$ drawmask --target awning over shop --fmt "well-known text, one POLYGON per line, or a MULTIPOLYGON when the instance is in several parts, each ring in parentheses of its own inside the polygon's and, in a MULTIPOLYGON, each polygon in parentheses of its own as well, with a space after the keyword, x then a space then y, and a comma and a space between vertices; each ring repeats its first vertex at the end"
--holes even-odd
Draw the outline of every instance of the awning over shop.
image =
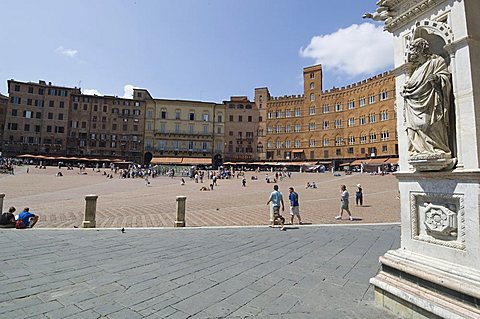
POLYGON ((151 161, 150 163, 153 164, 177 165, 211 165, 212 163, 212 159, 210 158, 198 158, 178 157, 154 157, 151 161))
POLYGON ((211 165, 212 163, 212 159, 210 158, 184 158, 186 157, 182 158, 182 164, 195 165, 211 165))
POLYGON ((350 163, 344 163, 339 165, 340 167, 349 166, 352 164, 350 163))
POLYGON ((384 163, 394 164, 394 165, 398 164, 399 159, 397 158, 390 158, 384 163))
POLYGON ((370 159, 365 163, 370 164, 384 164, 387 159, 383 158, 373 158, 371 159, 370 159))
POLYGON ((181 164, 183 158, 181 157, 153 157, 150 163, 153 164, 181 164))
POLYGON ((364 160, 357 160, 353 161, 351 164, 350 162, 350 166, 359 166, 364 162, 366 161, 364 160))
POLYGON ((292 153, 302 153, 305 151, 303 149, 300 149, 296 150, 292 150, 292 153))

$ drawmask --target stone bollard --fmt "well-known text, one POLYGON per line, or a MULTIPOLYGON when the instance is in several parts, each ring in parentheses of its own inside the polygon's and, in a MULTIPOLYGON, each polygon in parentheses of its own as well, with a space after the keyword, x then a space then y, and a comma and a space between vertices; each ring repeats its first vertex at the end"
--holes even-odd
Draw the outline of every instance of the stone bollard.
POLYGON ((185 227, 185 216, 186 200, 186 196, 177 196, 176 199, 176 208, 177 212, 176 219, 174 225, 174 227, 185 227))
POLYGON ((95 219, 96 215, 96 202, 97 204, 98 195, 92 195, 94 194, 90 195, 86 195, 85 198, 86 203, 85 210, 85 216, 82 225, 83 228, 94 228, 96 227, 96 223, 95 219))
POLYGON ((0 193, 0 215, 3 211, 3 203, 5 195, 4 193, 0 193))

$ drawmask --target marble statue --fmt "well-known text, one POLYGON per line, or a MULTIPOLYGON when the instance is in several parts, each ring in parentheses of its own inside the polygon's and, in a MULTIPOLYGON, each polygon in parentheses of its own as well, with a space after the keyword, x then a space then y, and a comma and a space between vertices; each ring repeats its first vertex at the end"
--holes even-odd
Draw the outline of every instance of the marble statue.
POLYGON ((410 154, 410 158, 443 159, 451 159, 451 153, 448 143, 448 127, 449 119, 448 115, 451 102, 451 76, 444 58, 431 52, 429 47, 429 43, 423 38, 418 38, 412 41, 408 51, 408 61, 413 63, 414 67, 414 71, 410 78, 405 85, 402 94, 405 104, 405 111, 406 129, 408 136, 409 143, 408 148, 410 154))
POLYGON ((371 19, 377 21, 383 21, 387 22, 392 19, 393 13, 394 12, 391 12, 390 8, 383 4, 382 1, 378 1, 377 4, 378 8, 377 9, 374 13, 365 13, 363 16, 364 19, 371 19))

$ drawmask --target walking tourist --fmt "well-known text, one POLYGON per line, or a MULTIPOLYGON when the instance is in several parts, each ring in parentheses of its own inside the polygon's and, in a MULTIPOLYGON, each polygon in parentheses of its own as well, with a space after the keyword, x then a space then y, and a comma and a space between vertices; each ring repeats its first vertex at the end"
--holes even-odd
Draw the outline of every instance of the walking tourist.
POLYGON ((283 197, 282 193, 278 191, 278 185, 274 185, 274 190, 270 195, 267 205, 271 203, 270 208, 273 215, 272 223, 269 227, 274 227, 275 223, 275 221, 279 220, 281 224, 281 226, 280 230, 285 230, 285 219, 284 217, 280 215, 280 204, 281 206, 282 211, 284 211, 284 204, 283 197))
POLYGON ((290 187, 289 190, 290 211, 291 219, 291 223, 293 226, 294 216, 296 216, 298 218, 299 224, 302 224, 301 217, 299 211, 298 193, 295 192, 293 187, 290 187))
POLYGON ((344 210, 348 213, 349 217, 350 220, 353 221, 353 218, 349 209, 349 194, 347 190, 345 185, 341 185, 341 198, 340 215, 339 215, 334 218, 338 220, 342 219, 343 212, 344 210))

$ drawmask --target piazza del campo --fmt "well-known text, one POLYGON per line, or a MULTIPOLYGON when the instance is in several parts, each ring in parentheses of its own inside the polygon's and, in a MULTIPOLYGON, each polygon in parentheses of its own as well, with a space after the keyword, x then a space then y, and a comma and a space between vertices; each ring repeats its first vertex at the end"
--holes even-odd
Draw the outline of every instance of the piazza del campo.
POLYGON ((152 87, 133 87, 129 96, 104 95, 44 80, 26 81, 7 79, 7 95, 0 94, 0 210, 16 217, 10 221, 3 214, 0 229, 0 318, 423 318, 480 318, 480 172, 478 111, 480 77, 474 67, 480 54, 479 2, 475 0, 367 0, 363 18, 373 20, 394 36, 394 68, 339 87, 324 88, 324 78, 330 71, 321 62, 302 68, 302 93, 273 96, 268 85, 251 88, 252 99, 244 92, 216 101, 160 98, 152 87), (282 202, 277 198, 276 187, 283 195, 282 202))

